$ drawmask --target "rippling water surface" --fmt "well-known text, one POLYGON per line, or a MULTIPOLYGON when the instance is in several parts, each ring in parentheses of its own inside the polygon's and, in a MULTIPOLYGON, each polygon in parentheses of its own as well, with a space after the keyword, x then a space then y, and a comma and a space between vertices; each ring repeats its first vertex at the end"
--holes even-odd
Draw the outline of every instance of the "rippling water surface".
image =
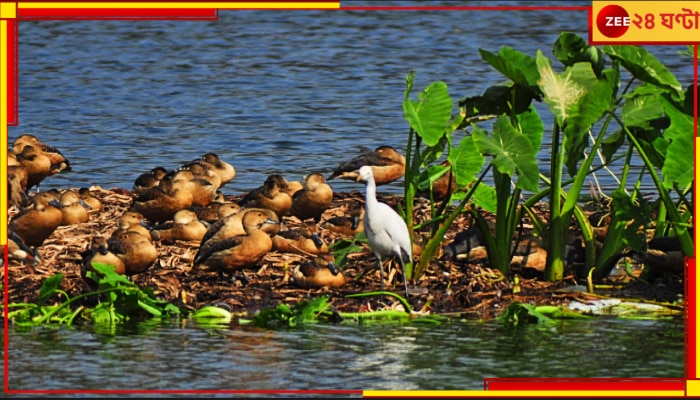
MULTIPOLYGON (((503 78, 479 58, 479 47, 495 52, 508 45, 533 56, 539 48, 547 55, 563 29, 587 37, 587 13, 576 11, 220 11, 218 21, 19 21, 19 126, 10 128, 9 139, 30 132, 59 148, 72 161, 74 171, 45 179, 41 189, 92 186, 131 188, 136 175, 156 166, 174 167, 212 150, 236 166, 239 175, 223 189, 225 194, 239 194, 259 185, 269 173, 281 173, 294 180, 315 169, 327 173, 342 159, 354 156, 361 145, 372 148, 385 143, 404 149, 408 127, 401 106, 408 70, 417 71, 413 95, 433 81, 445 80, 454 100, 476 95, 503 78)), ((599 321, 564 322, 550 328, 531 326, 510 330, 495 323, 475 324, 456 323, 439 326, 319 326, 289 331, 264 331, 236 328, 214 331, 191 326, 138 326, 115 335, 83 329, 47 328, 9 331, 10 389, 482 389, 484 377, 679 377, 683 375, 683 321, 599 321)), ((681 47, 650 47, 686 86, 692 81, 692 61, 675 54, 681 47)), ((362 189, 356 183, 331 181, 336 191, 362 189)), ((384 189, 399 191, 400 181, 384 189)))
POLYGON ((38 328, 26 331, 11 329, 9 339, 10 389, 119 390, 123 389, 176 390, 442 390, 483 390, 485 377, 653 377, 678 378, 684 375, 683 320, 654 321, 595 320, 590 321, 562 321, 553 326, 528 325, 512 329, 498 323, 454 322, 441 325, 408 324, 390 325, 325 325, 279 331, 271 331, 249 328, 212 329, 199 327, 190 322, 160 325, 138 324, 115 333, 105 333, 90 329, 38 328))

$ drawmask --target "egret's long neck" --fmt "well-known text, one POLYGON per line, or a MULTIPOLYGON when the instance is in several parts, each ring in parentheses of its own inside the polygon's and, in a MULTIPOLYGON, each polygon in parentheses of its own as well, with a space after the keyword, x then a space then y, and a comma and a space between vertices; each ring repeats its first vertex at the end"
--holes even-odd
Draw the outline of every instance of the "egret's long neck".
POLYGON ((376 194, 376 186, 375 181, 373 177, 371 177, 367 180, 366 185, 366 204, 369 208, 369 204, 373 204, 377 203, 376 194))

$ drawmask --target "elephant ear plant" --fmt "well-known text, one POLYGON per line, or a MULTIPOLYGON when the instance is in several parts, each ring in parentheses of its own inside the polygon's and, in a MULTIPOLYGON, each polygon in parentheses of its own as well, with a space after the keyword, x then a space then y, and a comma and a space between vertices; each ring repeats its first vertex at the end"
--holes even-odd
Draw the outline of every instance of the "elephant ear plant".
POLYGON ((491 265, 505 274, 509 271, 515 228, 522 217, 536 202, 548 197, 550 216, 548 223, 536 220, 548 250, 545 278, 554 282, 563 278, 568 229, 574 218, 581 229, 586 251, 585 275, 594 270, 599 278, 607 276, 625 249, 641 250, 646 242, 645 229, 655 229, 656 235, 674 234, 679 237, 684 255, 693 255, 693 244, 688 229, 692 222, 692 206, 688 198, 693 178, 692 130, 693 126, 692 86, 685 90, 659 60, 642 48, 635 46, 614 46, 594 47, 575 34, 563 32, 555 42, 552 53, 561 65, 557 66, 539 50, 534 57, 505 46, 495 53, 480 49, 481 58, 507 78, 507 83, 491 86, 480 95, 459 100, 460 114, 452 118, 452 101, 443 82, 433 82, 414 101, 409 97, 413 82, 413 73, 409 74, 403 105, 405 116, 410 125, 406 153, 405 196, 406 202, 405 219, 412 232, 429 225, 431 229, 416 268, 406 271, 409 278, 419 278, 435 253, 446 231, 459 213, 468 212, 473 216, 485 239, 491 265), (621 171, 610 172, 620 185, 610 194, 611 221, 606 242, 599 250, 596 245, 592 227, 581 206, 581 191, 591 174, 604 168, 610 170, 612 162, 622 159, 621 171), (440 206, 433 204, 432 220, 414 227, 412 217, 413 200, 417 189, 428 187, 443 173, 454 174, 458 188, 469 188, 448 195, 440 206), (538 157, 544 134, 544 125, 533 102, 544 103, 551 113, 550 157, 538 157), (639 196, 640 183, 650 179, 660 194, 655 204, 639 196), (496 225, 493 233, 479 211, 479 207, 496 213, 496 225), (629 177, 632 157, 640 158, 645 166, 636 177, 629 177), (476 125, 486 120, 493 123, 491 133, 476 125), (490 169, 493 177, 493 187, 481 181, 490 169), (545 158, 552 160, 543 173, 537 160, 545 158), (450 164, 436 164, 443 154, 450 164), (446 206, 455 201, 460 201, 453 209, 446 206), (531 193, 527 200, 522 199, 523 192, 531 193), (466 133, 455 146, 457 135, 466 133), (603 163, 594 166, 596 155, 603 163))

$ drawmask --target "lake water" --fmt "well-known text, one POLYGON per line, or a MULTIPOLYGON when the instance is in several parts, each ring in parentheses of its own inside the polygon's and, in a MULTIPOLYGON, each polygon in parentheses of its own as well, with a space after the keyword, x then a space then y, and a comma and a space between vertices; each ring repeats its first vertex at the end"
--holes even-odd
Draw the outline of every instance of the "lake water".
MULTIPOLYGON (((479 47, 495 52, 508 45, 533 56, 539 48, 547 55, 563 29, 587 37, 587 14, 582 11, 220 11, 218 21, 20 21, 19 26, 19 127, 9 127, 9 141, 23 133, 32 133, 61 150, 70 159, 74 171, 45 179, 41 189, 93 186, 130 188, 137 175, 158 165, 172 168, 212 150, 237 167, 237 178, 222 189, 225 194, 238 194, 260 185, 268 174, 279 173, 295 180, 315 169, 328 174, 341 160, 356 155, 361 145, 372 148, 385 143, 404 149, 408 127, 401 106, 408 70, 417 71, 413 96, 434 80, 445 81, 454 100, 476 95, 503 78, 479 58, 479 47)), ((683 321, 592 321, 562 322, 553 327, 528 326, 509 330, 496 323, 454 323, 437 326, 412 325, 316 326, 287 331, 266 331, 238 328, 209 330, 191 324, 138 325, 113 334, 86 329, 40 328, 29 330, 9 329, 10 389, 178 389, 294 389, 482 389, 484 377, 683 377, 683 321)), ((685 87, 692 82, 692 61, 675 53, 683 47, 649 47, 674 72, 685 87)), ((332 181, 336 192, 362 188, 357 183, 332 181)), ((398 192, 403 185, 398 181, 382 190, 398 192)), ((515 6, 525 2, 501 2, 515 6)))
POLYGON ((641 377, 678 378, 684 375, 684 344, 682 319, 653 321, 596 319, 589 321, 562 321, 552 326, 530 325, 511 328, 496 322, 452 322, 439 325, 417 324, 314 325, 296 329, 275 331, 241 327, 218 329, 199 327, 190 320, 175 324, 139 324, 121 329, 117 333, 96 331, 92 328, 75 329, 48 327, 25 330, 11 329, 9 339, 9 388, 15 390, 38 389, 67 390, 448 390, 484 390, 484 378, 505 377, 641 377))

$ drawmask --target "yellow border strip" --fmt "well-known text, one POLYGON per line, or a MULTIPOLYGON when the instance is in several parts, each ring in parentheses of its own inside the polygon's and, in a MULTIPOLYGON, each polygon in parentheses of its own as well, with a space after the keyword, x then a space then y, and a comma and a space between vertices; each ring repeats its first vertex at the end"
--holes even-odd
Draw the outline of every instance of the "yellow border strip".
POLYGON ((51 2, 18 2, 17 9, 68 9, 72 8, 81 9, 148 9, 146 8, 155 9, 161 8, 174 9, 209 9, 214 8, 223 9, 268 8, 272 9, 279 8, 289 9, 290 8, 299 9, 312 8, 316 9, 320 8, 335 9, 340 8, 340 1, 334 2, 188 2, 178 3, 156 2, 93 2, 89 3, 67 2, 49 3, 51 2))
POLYGON ((6 193, 7 187, 7 167, 8 135, 8 119, 6 101, 7 103, 8 87, 7 77, 8 65, 8 50, 7 46, 8 38, 8 24, 6 20, 0 20, 0 142, 3 144, 0 147, 0 186, 4 189, 0 198, 0 210, 3 210, 0 219, 0 226, 4 227, 0 232, 0 245, 4 246, 7 242, 7 228, 8 224, 7 215, 7 197, 6 193))

